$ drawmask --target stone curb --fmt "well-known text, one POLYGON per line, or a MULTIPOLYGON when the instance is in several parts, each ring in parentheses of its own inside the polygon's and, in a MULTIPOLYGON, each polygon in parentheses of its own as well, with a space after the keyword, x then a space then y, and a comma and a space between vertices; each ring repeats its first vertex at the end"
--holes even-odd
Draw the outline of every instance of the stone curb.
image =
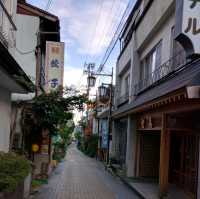
POLYGON ((131 189, 140 197, 142 198, 140 199, 146 199, 140 192, 130 185, 130 183, 124 178, 115 172, 111 169, 107 169, 108 172, 112 174, 111 175, 118 177, 125 185, 131 189))

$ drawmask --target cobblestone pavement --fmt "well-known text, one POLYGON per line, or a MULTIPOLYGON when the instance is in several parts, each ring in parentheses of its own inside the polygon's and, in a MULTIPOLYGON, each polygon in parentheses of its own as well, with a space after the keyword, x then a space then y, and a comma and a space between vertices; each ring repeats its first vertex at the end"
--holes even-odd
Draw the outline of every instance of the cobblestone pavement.
POLYGON ((59 166, 54 172, 49 180, 49 183, 41 188, 38 194, 33 199, 139 199, 139 197, 130 189, 123 184, 119 179, 114 177, 107 172, 102 164, 95 160, 87 157, 77 150, 73 144, 68 150, 68 152, 64 162, 62 162, 59 166))

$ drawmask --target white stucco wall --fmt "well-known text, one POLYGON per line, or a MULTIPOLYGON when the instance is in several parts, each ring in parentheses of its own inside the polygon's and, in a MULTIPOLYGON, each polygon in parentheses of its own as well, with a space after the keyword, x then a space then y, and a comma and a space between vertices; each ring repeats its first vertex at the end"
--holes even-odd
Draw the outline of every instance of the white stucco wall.
POLYGON ((17 61, 27 75, 31 77, 31 79, 35 80, 36 78, 36 62, 35 51, 37 44, 37 33, 39 29, 39 18, 37 17, 25 15, 17 14, 17 18, 16 23, 18 30, 17 29, 16 40, 16 48, 23 52, 28 52, 33 51, 30 53, 26 54, 22 54, 17 51, 16 50, 16 55, 15 57, 17 61))
POLYGON ((139 26, 136 31, 137 44, 137 48, 140 48, 143 44, 147 38, 149 38, 152 32, 155 27, 161 20, 161 18, 165 16, 168 12, 172 12, 171 11, 170 9, 175 1, 173 0, 169 0, 165 1, 161 0, 154 0, 151 6, 144 17, 139 25, 139 26))
POLYGON ((0 88, 0 151, 5 151, 6 153, 9 149, 10 129, 11 117, 11 107, 10 92, 7 90, 0 88))
POLYGON ((171 32, 172 28, 175 24, 175 14, 173 11, 167 19, 162 23, 162 26, 159 26, 159 27, 158 31, 155 32, 147 43, 141 51, 140 58, 140 60, 144 59, 145 56, 162 40, 161 58, 161 62, 162 64, 169 60, 171 55, 171 39, 172 35, 171 32))
MULTIPOLYGON (((16 37, 16 43, 15 58, 17 62, 18 62, 20 66, 25 72, 30 79, 35 83, 36 77, 36 60, 35 51, 37 44, 37 33, 39 29, 39 18, 37 17, 25 15, 17 14, 16 19, 17 30, 16 37), (23 52, 29 52, 31 53, 27 53, 23 54, 23 52)), ((13 101, 24 100, 28 100, 32 99, 35 95, 35 93, 30 93, 25 95, 17 94, 12 94, 12 99, 13 101)))
POLYGON ((131 40, 121 56, 118 61, 118 74, 120 74, 124 69, 128 63, 131 59, 131 53, 132 43, 131 40))
POLYGON ((122 96, 126 94, 126 79, 129 74, 130 76, 130 68, 122 75, 120 81, 121 79, 120 83, 121 82, 120 92, 120 96, 122 96))

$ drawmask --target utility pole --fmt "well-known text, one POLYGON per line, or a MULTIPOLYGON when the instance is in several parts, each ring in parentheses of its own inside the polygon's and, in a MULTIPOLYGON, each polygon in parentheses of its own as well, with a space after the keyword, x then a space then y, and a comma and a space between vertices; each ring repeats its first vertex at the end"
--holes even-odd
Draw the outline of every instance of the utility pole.
POLYGON ((109 158, 110 144, 110 140, 112 133, 112 113, 113 97, 113 67, 112 69, 111 78, 110 91, 110 95, 109 110, 108 125, 108 145, 107 160, 107 166, 109 163, 109 158))
MULTIPOLYGON (((106 163, 109 164, 109 158, 110 144, 110 140, 112 132, 112 109, 113 93, 113 67, 112 69, 112 73, 110 74, 94 73, 92 70, 92 73, 89 66, 87 69, 87 71, 85 71, 88 75, 88 90, 87 90, 89 94, 89 88, 92 86, 90 85, 94 86, 96 78, 94 77, 100 76, 104 76, 111 77, 111 83, 109 84, 104 84, 104 83, 101 85, 105 85, 109 86, 110 90, 109 97, 109 108, 108 125, 107 146, 106 163)), ((104 89, 107 87, 103 86, 104 89)))
MULTIPOLYGON (((88 77, 87 78, 87 82, 88 80, 87 85, 87 94, 86 94, 89 101, 89 97, 90 87, 93 85, 90 85, 90 81, 89 77, 93 74, 93 71, 95 67, 95 63, 88 63, 90 64, 85 63, 85 67, 87 67, 86 71, 85 69, 84 71, 85 75, 86 73, 88 77)), ((86 115, 87 117, 87 121, 88 119, 88 107, 87 105, 86 115)))

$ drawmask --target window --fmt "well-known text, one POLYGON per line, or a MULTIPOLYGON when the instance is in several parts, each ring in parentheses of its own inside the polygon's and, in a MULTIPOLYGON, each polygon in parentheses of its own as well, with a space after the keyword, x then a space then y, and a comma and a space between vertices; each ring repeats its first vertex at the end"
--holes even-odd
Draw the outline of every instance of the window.
POLYGON ((146 58, 143 59, 141 63, 140 78, 142 80, 146 79, 161 66, 161 55, 162 41, 160 41, 146 57, 146 58))
POLYGON ((130 79, 130 75, 126 75, 128 76, 125 78, 125 94, 128 95, 129 95, 130 79))

